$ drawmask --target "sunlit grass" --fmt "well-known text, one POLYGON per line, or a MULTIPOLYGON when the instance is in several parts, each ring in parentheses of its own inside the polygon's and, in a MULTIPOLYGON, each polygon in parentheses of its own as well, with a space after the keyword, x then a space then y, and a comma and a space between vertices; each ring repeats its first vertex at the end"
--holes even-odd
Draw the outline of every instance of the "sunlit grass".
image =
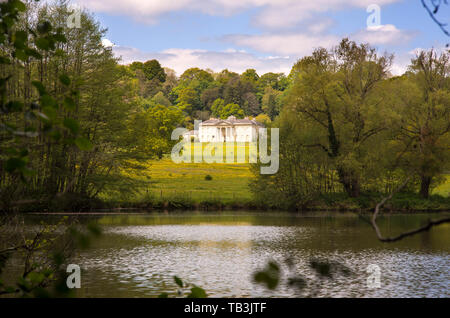
MULTIPOLYGON (((215 161, 217 162, 236 163, 249 163, 251 158, 255 160, 258 152, 256 143, 241 142, 231 143, 205 143, 194 142, 190 143, 191 150, 190 152, 191 156, 190 161, 197 162, 201 161, 207 163, 215 161)), ((189 148, 185 145, 184 150, 187 156, 189 148)))
POLYGON ((249 182, 252 177, 249 164, 222 164, 214 163, 210 164, 202 163, 184 163, 176 164, 169 158, 165 158, 161 160, 149 162, 149 174, 151 178, 151 185, 148 191, 158 199, 162 199, 176 197, 184 197, 194 201, 217 200, 225 201, 240 200, 251 200, 251 195, 249 187, 249 182), (212 180, 206 180, 207 175, 211 176, 212 180))
POLYGON ((445 182, 441 184, 433 190, 433 194, 437 194, 441 195, 445 197, 450 197, 450 175, 446 175, 446 180, 445 182))

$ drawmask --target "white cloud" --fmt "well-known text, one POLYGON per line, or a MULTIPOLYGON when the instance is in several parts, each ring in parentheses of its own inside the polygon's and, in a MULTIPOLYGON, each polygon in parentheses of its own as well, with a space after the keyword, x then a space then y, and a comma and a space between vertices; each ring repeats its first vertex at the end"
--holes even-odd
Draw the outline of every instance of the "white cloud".
POLYGON ((229 35, 222 38, 224 40, 239 46, 246 47, 262 52, 293 56, 299 57, 310 54, 315 48, 321 47, 330 48, 334 45, 338 44, 340 37, 332 35, 319 35, 315 36, 304 34, 265 34, 261 35, 229 35))
POLYGON ((258 57, 244 51, 229 50, 220 52, 190 49, 170 49, 159 52, 145 52, 135 48, 119 46, 115 46, 113 50, 117 57, 122 57, 122 64, 128 64, 134 61, 145 61, 151 59, 156 59, 161 63, 163 67, 168 67, 174 69, 178 75, 182 74, 186 69, 193 67, 198 67, 204 69, 209 68, 217 72, 226 69, 236 72, 241 73, 247 69, 252 68, 256 69, 259 74, 263 74, 269 72, 282 72, 288 74, 295 62, 295 59, 284 57, 258 57))
MULTIPOLYGON (((74 0, 93 11, 128 16, 140 22, 155 23, 166 14, 173 12, 198 12, 210 15, 227 16, 255 8, 252 19, 253 25, 261 28, 262 33, 258 35, 234 34, 224 36, 219 39, 228 43, 233 47, 221 52, 195 49, 170 49, 160 52, 145 52, 138 49, 116 45, 105 38, 102 42, 104 46, 113 47, 113 51, 123 58, 123 63, 129 63, 133 61, 143 61, 155 58, 164 66, 175 69, 178 74, 191 67, 209 68, 218 71, 227 68, 233 71, 241 72, 248 68, 255 68, 259 73, 272 72, 281 72, 288 73, 297 59, 310 54, 317 47, 330 48, 338 43, 345 34, 334 35, 327 32, 335 23, 329 16, 329 12, 357 8, 365 10, 374 0, 214 0, 178 0, 174 1, 164 0, 74 0), (242 50, 246 49, 266 53, 272 56, 260 57, 242 50)), ((352 34, 347 34, 351 40, 359 42, 368 42, 372 45, 399 45, 407 43, 415 34, 411 32, 398 29, 394 25, 389 24, 376 27, 371 27, 352 34)), ((406 62, 396 62, 393 67, 393 73, 400 74, 405 68, 406 62)), ((377 5, 381 6, 402 0, 376 0, 377 5)))
POLYGON ((395 26, 391 24, 385 24, 387 25, 372 26, 365 29, 351 36, 351 38, 357 41, 362 42, 367 42, 373 45, 401 45, 407 43, 416 35, 415 32, 408 31, 399 29, 395 26))
MULTIPOLYGON (((422 51, 428 51, 432 48, 427 48, 425 49, 419 47, 404 53, 398 54, 396 54, 393 65, 392 64, 391 73, 394 75, 401 75, 405 72, 407 71, 408 67, 411 63, 411 60, 415 58, 422 51)), ((435 48, 433 48, 436 52, 437 54, 441 54, 447 51, 447 49, 443 46, 439 46, 435 48)))
MULTIPOLYGON (((347 9, 352 7, 361 8, 365 8, 374 2, 374 0, 272 0, 180 0, 173 1, 165 0, 129 0, 125 1, 121 0, 76 0, 77 3, 97 12, 116 14, 130 16, 142 22, 144 21, 150 23, 156 22, 158 18, 165 14, 182 10, 198 12, 211 15, 226 16, 244 11, 250 9, 261 9, 254 19, 255 24, 268 28, 289 28, 294 26, 298 23, 310 19, 313 15, 331 11, 347 9)), ((380 6, 400 1, 402 0, 377 0, 376 3, 380 6)))
POLYGON ((316 23, 310 23, 307 28, 310 33, 317 34, 322 33, 333 26, 335 23, 336 22, 332 19, 328 18, 324 18, 320 19, 316 19, 315 22, 316 23))
POLYGON ((409 53, 404 53, 396 55, 390 70, 391 74, 397 76, 404 74, 407 70, 407 69, 410 64, 411 60, 414 56, 411 52, 407 52, 409 53))
POLYGON ((113 44, 109 39, 103 38, 101 42, 103 46, 109 48, 109 47, 113 47, 114 46, 114 42, 113 44))
MULTIPOLYGON (((261 13, 254 18, 254 22, 258 25, 270 29, 287 29, 295 27, 298 23, 309 23, 308 29, 314 28, 314 24, 317 24, 317 16, 330 11, 338 11, 353 8, 357 8, 364 9, 374 2, 374 0, 289 0, 271 1, 264 8, 261 13)), ((377 5, 381 6, 384 5, 400 1, 401 0, 377 0, 377 5)), ((321 22, 323 19, 319 19, 321 22)))

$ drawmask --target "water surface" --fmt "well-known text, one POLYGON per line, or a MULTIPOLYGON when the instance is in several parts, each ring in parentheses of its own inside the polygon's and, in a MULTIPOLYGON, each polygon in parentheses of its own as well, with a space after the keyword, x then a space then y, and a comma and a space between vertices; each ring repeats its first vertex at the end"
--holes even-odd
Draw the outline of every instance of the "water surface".
MULTIPOLYGON (((177 288, 173 281, 174 274, 205 289, 210 297, 301 297, 314 295, 320 297, 450 297, 450 225, 443 225, 425 233, 394 243, 380 243, 370 226, 362 219, 351 213, 324 213, 300 214, 278 213, 202 213, 184 212, 179 213, 153 213, 149 214, 78 216, 84 222, 94 221, 103 226, 104 233, 91 249, 82 252, 75 261, 82 267, 82 287, 78 295, 84 297, 154 297, 165 291, 176 297, 177 288), (284 281, 276 290, 270 291, 254 283, 252 279, 255 270, 262 268, 270 259, 281 263, 284 277, 295 274, 305 276, 310 285, 307 290, 298 291, 287 286, 284 281), (351 275, 339 275, 329 279, 319 279, 308 266, 311 259, 330 260, 346 266, 352 271, 351 275), (381 269, 381 288, 368 289, 366 268, 373 263, 381 269), (285 265, 287 259, 292 262, 292 269, 285 265)), ((394 215, 381 218, 379 224, 385 235, 398 233, 421 225, 430 217, 443 217, 444 215, 419 214, 415 215, 394 215)), ((39 215, 31 218, 41 219, 46 217, 39 215)))

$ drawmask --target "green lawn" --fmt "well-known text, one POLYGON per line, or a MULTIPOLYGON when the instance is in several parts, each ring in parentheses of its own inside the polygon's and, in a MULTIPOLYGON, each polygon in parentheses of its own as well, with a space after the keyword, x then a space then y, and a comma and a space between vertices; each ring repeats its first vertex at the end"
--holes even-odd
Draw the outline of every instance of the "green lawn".
POLYGON ((257 147, 256 143, 251 143, 239 142, 227 144, 228 143, 215 143, 213 142, 207 143, 191 142, 191 159, 193 163, 195 158, 201 158, 205 162, 211 162, 215 160, 216 150, 219 158, 221 154, 223 162, 231 161, 231 163, 248 163, 250 159, 249 159, 251 154, 254 161, 256 160, 257 154, 257 147))
MULTIPOLYGON (((186 197, 196 201, 201 201, 211 199, 216 199, 221 201, 250 200, 252 196, 249 187, 249 183, 253 176, 250 171, 250 167, 248 163, 240 164, 226 164, 184 163, 176 164, 169 158, 163 158, 165 159, 152 161, 149 166, 152 183, 150 190, 157 198, 163 198, 186 197), (211 175, 212 180, 205 180, 206 175, 211 175)), ((445 183, 434 189, 433 194, 439 194, 445 197, 450 197, 450 175, 448 175, 445 183)))
POLYGON ((251 194, 249 188, 249 182, 252 177, 249 164, 223 164, 185 163, 175 164, 169 157, 158 161, 152 161, 149 168, 152 182, 151 192, 157 197, 167 198, 184 196, 190 198, 195 201, 201 201, 211 199, 215 199, 223 201, 231 201, 235 199, 244 200, 251 199, 251 194), (212 180, 205 180, 206 175, 212 176, 212 180))

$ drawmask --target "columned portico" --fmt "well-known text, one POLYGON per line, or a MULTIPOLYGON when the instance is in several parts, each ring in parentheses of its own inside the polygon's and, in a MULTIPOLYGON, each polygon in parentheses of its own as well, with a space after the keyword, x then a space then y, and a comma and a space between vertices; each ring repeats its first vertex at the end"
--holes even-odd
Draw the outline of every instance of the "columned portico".
POLYGON ((199 127, 199 132, 198 134, 200 142, 253 142, 257 140, 259 128, 263 127, 261 124, 253 120, 247 118, 243 119, 237 119, 231 115, 227 120, 210 118, 212 119, 201 123, 199 127))

